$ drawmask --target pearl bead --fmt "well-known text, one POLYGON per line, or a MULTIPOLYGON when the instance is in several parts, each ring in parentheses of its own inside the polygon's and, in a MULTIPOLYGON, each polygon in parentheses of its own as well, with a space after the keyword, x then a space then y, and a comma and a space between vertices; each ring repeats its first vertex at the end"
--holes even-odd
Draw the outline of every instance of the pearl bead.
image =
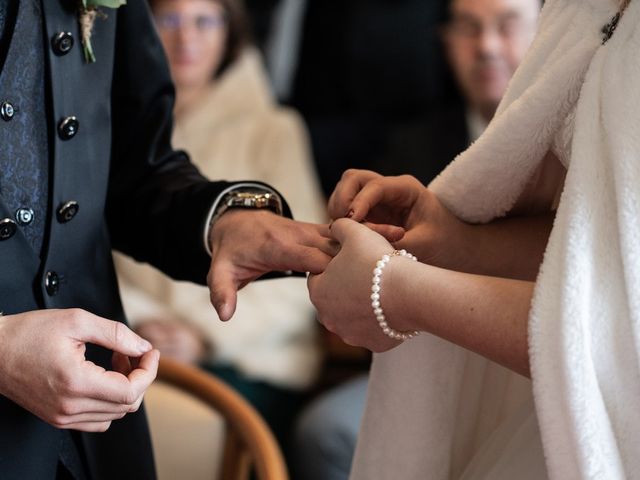
POLYGON ((401 332, 395 330, 386 323, 386 318, 380 304, 381 286, 381 278, 385 267, 390 261, 393 256, 401 256, 417 262, 417 258, 405 250, 396 250, 391 254, 384 254, 381 259, 376 262, 376 266, 373 270, 372 284, 371 289, 372 293, 370 297, 372 309, 378 323, 384 334, 393 339, 404 341, 413 337, 419 334, 417 331, 401 332))

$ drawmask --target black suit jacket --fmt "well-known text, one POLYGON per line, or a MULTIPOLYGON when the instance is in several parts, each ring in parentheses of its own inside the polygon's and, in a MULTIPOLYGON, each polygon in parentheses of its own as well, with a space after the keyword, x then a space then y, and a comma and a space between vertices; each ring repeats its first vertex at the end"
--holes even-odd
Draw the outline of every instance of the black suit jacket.
MULTIPOLYGON (((201 242, 205 219, 212 202, 228 184, 206 181, 183 153, 173 151, 170 145, 174 92, 163 52, 149 15, 145 1, 132 0, 117 10, 104 9, 108 17, 96 19, 92 40, 97 62, 89 65, 83 59, 77 16, 77 0, 42 0, 47 56, 48 117, 51 159, 50 212, 42 259, 34 252, 20 232, 0 244, 0 309, 5 315, 37 309, 78 307, 110 319, 124 321, 111 256, 112 247, 152 264, 176 278, 205 283, 210 260, 201 242), (72 32, 76 44, 67 55, 55 55, 50 42, 58 32, 72 32), (71 140, 63 140, 56 129, 60 121, 69 116, 78 117, 79 131, 71 140), (61 223, 54 214, 59 205, 70 200, 79 202, 79 213, 68 223, 61 223), (56 272, 60 285, 55 296, 48 292, 44 282, 48 272, 56 272)), ((61 433, 5 398, 0 396, 0 479, 53 479, 58 461, 61 433)), ((154 478, 153 457, 143 410, 114 423, 108 432, 101 434, 81 434, 91 476, 96 479, 139 479, 154 478)), ((87 357, 109 369, 111 353, 98 347, 88 349, 87 357)), ((13 216, 0 201, 0 217, 13 216)))

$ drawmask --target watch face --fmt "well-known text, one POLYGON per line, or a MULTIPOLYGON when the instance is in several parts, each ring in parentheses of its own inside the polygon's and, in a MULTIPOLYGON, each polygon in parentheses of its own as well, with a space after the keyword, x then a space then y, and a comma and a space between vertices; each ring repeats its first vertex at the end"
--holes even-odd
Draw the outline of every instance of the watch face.
POLYGON ((260 196, 255 198, 256 207, 259 208, 263 208, 268 207, 269 203, 269 194, 265 194, 264 196, 260 196))
POLYGON ((282 205, 279 197, 271 192, 245 192, 239 191, 230 193, 226 205, 230 208, 234 207, 253 208, 267 208, 272 210, 278 214, 282 214, 282 205))

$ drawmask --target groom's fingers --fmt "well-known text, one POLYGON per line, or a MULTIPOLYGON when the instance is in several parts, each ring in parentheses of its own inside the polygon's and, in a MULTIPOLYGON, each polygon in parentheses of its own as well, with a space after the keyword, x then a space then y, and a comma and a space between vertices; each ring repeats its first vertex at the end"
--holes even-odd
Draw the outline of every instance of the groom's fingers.
MULTIPOLYGON (((300 246, 315 248, 321 252, 332 258, 339 252, 340 248, 339 244, 332 239, 330 229, 330 225, 326 224, 306 224, 309 228, 302 229, 297 241, 300 246)), ((321 261, 318 263, 313 263, 309 265, 307 261, 303 263, 313 267, 313 270, 309 268, 300 271, 321 271, 325 268, 321 265, 326 260, 322 257, 317 255, 311 255, 321 261)))
POLYGON ((300 272, 322 273, 332 258, 330 254, 323 251, 325 249, 337 252, 337 246, 330 247, 330 243, 334 245, 336 244, 327 239, 324 242, 324 248, 320 248, 320 246, 311 246, 295 244, 286 249, 276 249, 273 253, 273 258, 277 265, 281 265, 280 270, 288 269, 300 272))

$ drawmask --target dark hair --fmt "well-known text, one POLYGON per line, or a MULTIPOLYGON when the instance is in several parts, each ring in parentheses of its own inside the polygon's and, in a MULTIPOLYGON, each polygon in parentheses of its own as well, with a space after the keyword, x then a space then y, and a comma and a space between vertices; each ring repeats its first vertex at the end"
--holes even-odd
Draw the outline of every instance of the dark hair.
MULTIPOLYGON (((242 51, 247 45, 251 43, 251 37, 247 14, 243 0, 208 0, 220 5, 223 9, 225 22, 227 27, 227 35, 226 46, 224 54, 217 71, 215 72, 214 77, 220 76, 240 55, 242 51)), ((161 0, 148 0, 150 7, 153 10, 161 0)))
POLYGON ((220 4, 224 9, 227 26, 227 41, 225 53, 217 72, 214 73, 216 77, 222 74, 240 55, 243 49, 251 42, 251 38, 246 9, 243 0, 210 0, 220 4))

